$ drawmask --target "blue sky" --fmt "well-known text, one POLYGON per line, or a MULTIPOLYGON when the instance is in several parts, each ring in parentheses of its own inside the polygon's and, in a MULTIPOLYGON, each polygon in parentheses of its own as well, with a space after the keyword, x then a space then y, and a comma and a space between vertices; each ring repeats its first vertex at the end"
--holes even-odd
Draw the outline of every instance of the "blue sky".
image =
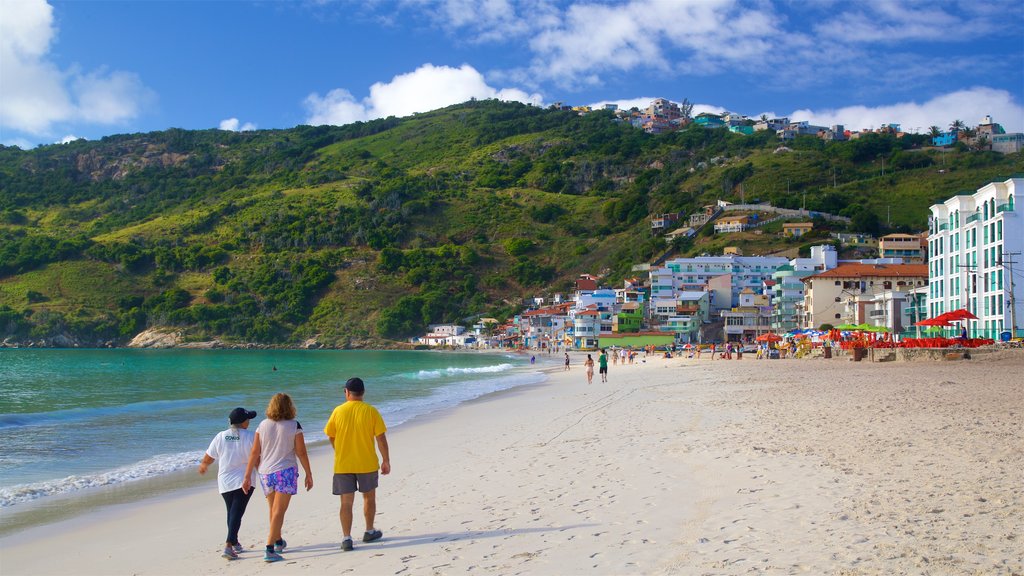
POLYGON ((907 131, 947 126, 957 118, 973 126, 989 113, 1009 131, 1024 131, 1024 4, 1016 0, 623 0, 618 2, 529 0, 189 1, 0 0, 0 143, 27 148, 66 140, 171 128, 247 130, 290 127, 301 124, 341 124, 391 115, 402 116, 476 98, 497 98, 547 105, 552 103, 646 105, 652 98, 689 99, 701 110, 777 115, 858 129, 899 121, 907 131))

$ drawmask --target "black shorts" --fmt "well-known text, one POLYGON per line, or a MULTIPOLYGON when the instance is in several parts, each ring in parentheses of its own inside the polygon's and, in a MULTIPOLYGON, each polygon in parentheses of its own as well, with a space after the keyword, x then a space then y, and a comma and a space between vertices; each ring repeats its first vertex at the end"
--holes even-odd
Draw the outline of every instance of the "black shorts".
POLYGON ((607 366, 601 366, 599 369, 599 373, 602 374, 607 374, 608 370, 607 366))

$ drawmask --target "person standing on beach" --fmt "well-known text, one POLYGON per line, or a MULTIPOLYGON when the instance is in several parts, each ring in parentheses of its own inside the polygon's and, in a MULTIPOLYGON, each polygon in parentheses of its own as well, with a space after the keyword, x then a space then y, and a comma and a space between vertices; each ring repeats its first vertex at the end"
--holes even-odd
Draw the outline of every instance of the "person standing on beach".
POLYGON ((607 382, 608 364, 608 357, 605 349, 602 349, 598 360, 599 366, 599 372, 601 376, 601 382, 607 382))
POLYGON ((565 356, 564 363, 565 369, 564 367, 565 372, 570 370, 570 359, 568 354, 566 351, 565 356))
POLYGON ((379 482, 378 469, 381 475, 390 474, 389 448, 385 434, 386 426, 378 410, 370 404, 364 402, 365 384, 360 378, 350 378, 345 385, 345 402, 334 409, 323 430, 335 450, 333 494, 340 496, 340 519, 343 535, 341 548, 344 552, 354 549, 351 534, 355 494, 357 490, 362 494, 364 519, 366 524, 362 542, 371 542, 382 538, 382 532, 374 528, 376 509, 375 491, 379 482), (380 452, 381 462, 377 458, 374 443, 380 452))
POLYGON ((586 373, 588 385, 592 384, 592 380, 594 371, 594 362, 591 354, 588 354, 585 363, 586 373))
POLYGON ((308 492, 313 486, 313 479, 301 425, 295 418, 297 411, 289 395, 280 392, 272 397, 266 411, 266 417, 257 428, 242 487, 247 492, 251 487, 251 475, 254 469, 258 469, 262 487, 268 503, 270 522, 270 529, 266 543, 265 562, 274 562, 285 560, 281 554, 288 545, 282 537, 283 523, 291 498, 298 490, 298 469, 296 461, 301 464, 305 473, 305 487, 308 492))
POLYGON ((243 489, 243 481, 248 457, 254 442, 254 433, 248 430, 250 420, 256 417, 258 413, 237 407, 229 415, 230 428, 217 434, 209 446, 200 463, 198 470, 200 474, 205 474, 210 464, 218 460, 218 488, 226 505, 228 530, 222 557, 234 561, 244 549, 237 538, 242 519, 253 491, 243 489))

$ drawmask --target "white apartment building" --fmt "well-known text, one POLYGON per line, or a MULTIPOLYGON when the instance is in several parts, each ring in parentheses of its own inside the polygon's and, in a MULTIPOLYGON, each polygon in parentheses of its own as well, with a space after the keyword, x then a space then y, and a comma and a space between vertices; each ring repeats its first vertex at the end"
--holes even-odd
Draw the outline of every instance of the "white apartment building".
POLYGON ((1015 319, 1019 336, 1024 310, 1021 300, 1021 282, 1014 283, 1014 274, 1019 276, 1024 269, 1024 228, 1016 203, 1024 186, 1024 177, 1012 177, 1004 180, 990 182, 972 194, 964 193, 930 207, 928 252, 928 275, 929 281, 928 314, 933 316, 965 307, 980 319, 967 323, 970 336, 998 339, 1002 332, 1011 330, 1015 319))
POLYGON ((713 312, 738 306, 739 294, 746 288, 759 292, 764 281, 771 278, 772 274, 781 266, 788 264, 789 260, 783 257, 763 256, 706 256, 691 258, 677 258, 666 261, 664 265, 650 270, 651 299, 673 300, 680 292, 707 291, 711 280, 728 275, 729 295, 723 294, 709 303, 713 312))

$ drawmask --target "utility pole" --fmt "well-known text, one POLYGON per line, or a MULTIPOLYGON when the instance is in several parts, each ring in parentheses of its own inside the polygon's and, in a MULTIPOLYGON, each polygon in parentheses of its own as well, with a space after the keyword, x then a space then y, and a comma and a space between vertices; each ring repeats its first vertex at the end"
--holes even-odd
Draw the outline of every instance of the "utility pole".
POLYGON ((962 264, 957 266, 966 270, 965 279, 968 282, 965 282, 965 300, 963 308, 971 313, 970 300, 970 296, 972 288, 976 289, 976 270, 977 266, 973 264, 962 264))
POLYGON ((1008 256, 1014 256, 1021 255, 1021 252, 1008 252, 1001 255, 1001 260, 998 264, 1005 267, 1008 273, 1009 279, 1009 288, 1010 290, 1008 302, 1009 301, 1011 321, 1011 339, 1017 337, 1017 324, 1016 311, 1015 286, 1013 270, 1013 266, 1016 262, 1011 259, 1002 259, 1008 256))

